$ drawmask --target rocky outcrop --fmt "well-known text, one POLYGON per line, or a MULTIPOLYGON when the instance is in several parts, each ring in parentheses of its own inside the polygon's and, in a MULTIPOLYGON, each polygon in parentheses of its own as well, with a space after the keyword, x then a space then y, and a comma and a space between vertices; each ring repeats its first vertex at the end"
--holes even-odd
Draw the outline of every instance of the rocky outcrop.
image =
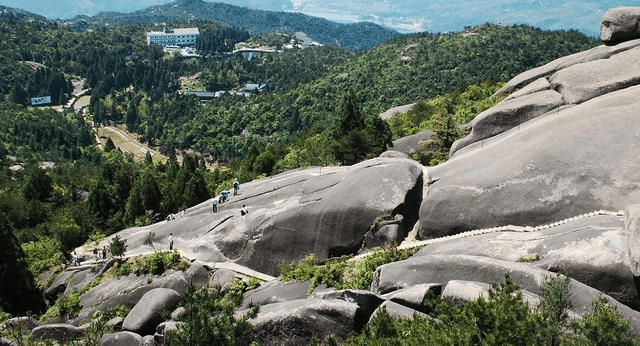
POLYGON ((350 333, 356 330, 358 305, 342 300, 303 299, 270 304, 261 308, 257 316, 249 321, 254 325, 255 329, 244 336, 244 344, 248 345, 254 340, 264 345, 295 345, 308 344, 313 335, 318 335, 321 339, 331 333, 341 340, 345 339, 350 333))
POLYGON ((81 331, 78 327, 68 324, 50 324, 39 326, 35 328, 31 331, 31 337, 34 339, 52 339, 62 344, 69 341, 77 339, 81 335, 81 331))
POLYGON ((217 269, 213 274, 210 279, 209 284, 214 287, 220 287, 220 294, 225 294, 228 290, 230 286, 233 282, 236 276, 234 272, 230 270, 226 269, 217 269))
POLYGON ((574 279, 608 294, 618 301, 635 309, 640 309, 640 302, 632 272, 628 267, 629 259, 627 248, 627 237, 621 216, 596 214, 565 221, 557 225, 547 225, 520 231, 514 229, 480 234, 465 236, 465 234, 442 239, 421 249, 415 256, 436 255, 468 255, 481 256, 513 262, 528 262, 537 267, 554 272, 568 270, 574 279))
POLYGON ((451 155, 468 145, 502 133, 523 123, 547 113, 563 105, 563 96, 552 90, 545 90, 512 99, 506 100, 491 108, 479 114, 469 123, 468 128, 471 131, 469 135, 455 142, 451 148, 451 155))
MULTIPOLYGON (((503 281, 506 273, 510 274, 513 280, 525 290, 537 295, 541 294, 540 286, 555 274, 545 270, 526 264, 510 262, 477 256, 461 255, 429 255, 427 256, 416 256, 403 261, 387 264, 379 267, 376 271, 372 285, 372 291, 382 293, 389 292, 418 284, 429 283, 437 283, 446 284, 453 280, 472 281, 488 284, 503 281)), ((575 280, 570 278, 571 310, 582 316, 591 311, 591 302, 599 297, 603 293, 575 280)), ((640 334, 640 313, 620 303, 608 296, 604 295, 623 315, 625 319, 629 319, 633 333, 640 334)))
POLYGON ((139 346, 143 344, 143 338, 139 335, 135 333, 127 331, 118 332, 119 333, 106 334, 102 336, 99 342, 101 346, 139 346))
POLYGON ((600 209, 617 211, 640 201, 640 162, 634 159, 640 155, 640 142, 638 138, 637 110, 640 106, 640 86, 634 86, 593 99, 573 107, 529 121, 500 135, 469 146, 459 151, 445 163, 428 169, 426 182, 430 185, 420 210, 420 237, 436 237, 477 229, 507 225, 534 226, 561 220, 600 209))
POLYGON ((310 281, 296 282, 298 281, 286 282, 275 281, 275 282, 268 283, 256 289, 246 292, 243 296, 243 301, 237 310, 243 310, 247 309, 252 305, 258 305, 262 306, 274 303, 302 299, 306 298, 310 285, 310 281))
POLYGON ((348 167, 318 167, 293 171, 243 184, 241 194, 218 206, 218 212, 213 214, 209 201, 190 208, 184 215, 170 222, 164 221, 147 227, 127 229, 118 233, 121 238, 127 239, 128 253, 133 254, 149 251, 142 243, 149 232, 155 233, 154 243, 165 246, 170 232, 174 234, 176 248, 185 256, 208 262, 231 261, 270 275, 277 275, 278 264, 283 261, 301 260, 310 253, 315 253, 317 260, 322 261, 328 258, 357 252, 361 247, 365 234, 377 217, 403 215, 404 230, 410 230, 418 219, 417 208, 422 198, 422 165, 409 159, 389 158, 377 158, 348 167), (243 205, 247 206, 249 214, 242 217, 239 212, 243 205))
POLYGON ((182 299, 181 294, 173 290, 164 288, 158 288, 150 291, 144 295, 136 305, 129 313, 124 321, 122 328, 125 331, 130 331, 142 335, 153 335, 157 326, 164 321, 162 314, 165 310, 173 311, 182 299))
POLYGON ((640 7, 618 7, 607 11, 602 18, 600 28, 601 40, 606 44, 613 44, 634 39, 640 38, 640 7))
POLYGON ((394 141, 391 149, 401 152, 408 155, 411 155, 415 153, 419 153, 422 149, 423 144, 430 139, 433 134, 433 130, 425 130, 409 136, 403 137, 394 141))
POLYGON ((550 83, 552 88, 562 94, 562 98, 565 104, 578 104, 612 92, 626 88, 631 86, 640 84, 640 73, 637 67, 637 62, 640 56, 640 48, 636 48, 614 55, 607 59, 601 59, 568 67, 555 73, 551 76, 550 83))

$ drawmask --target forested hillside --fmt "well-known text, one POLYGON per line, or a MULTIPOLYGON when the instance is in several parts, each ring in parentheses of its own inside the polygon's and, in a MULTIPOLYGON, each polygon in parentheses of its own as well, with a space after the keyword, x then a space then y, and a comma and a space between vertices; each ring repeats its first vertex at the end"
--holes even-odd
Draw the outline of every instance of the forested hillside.
MULTIPOLYGON (((145 43, 144 32, 153 27, 135 23, 81 32, 49 22, 23 23, 0 19, 0 47, 3 51, 0 67, 0 237, 17 266, 26 258, 34 276, 65 261, 72 247, 132 225, 145 225, 200 202, 230 186, 235 176, 243 181, 297 167, 354 163, 384 152, 394 136, 410 134, 421 129, 444 126, 445 132, 496 102, 488 98, 497 85, 524 70, 599 43, 576 32, 546 32, 529 27, 486 25, 451 34, 418 34, 395 37, 363 53, 332 47, 293 49, 249 61, 241 56, 226 54, 238 41, 268 40, 267 36, 251 37, 251 30, 198 21, 207 55, 186 60, 145 43), (135 162, 108 143, 103 150, 92 145, 92 127, 116 124, 136 133, 150 146, 158 146, 171 158, 167 163, 154 164, 149 154, 144 162, 135 162), (88 113, 78 114, 28 106, 28 98, 50 93, 55 104, 68 100, 71 80, 81 78, 92 91, 88 113), (189 77, 198 90, 231 91, 248 82, 273 85, 266 92, 248 97, 221 97, 203 105, 197 98, 180 94, 185 88, 179 77, 189 77), (407 117, 386 122, 377 115, 387 108, 413 102, 420 104, 407 117), (44 161, 54 161, 57 167, 44 170, 39 164, 44 161), (179 164, 175 153, 189 153, 179 164)), ((23 311, 37 306, 4 301, 0 307, 6 311, 23 311)))
POLYGON ((329 45, 337 46, 347 49, 365 50, 373 47, 385 39, 400 35, 396 31, 368 22, 364 22, 349 24, 341 24, 321 18, 313 17, 299 13, 283 12, 274 12, 250 9, 217 2, 207 2, 200 0, 180 0, 161 6, 155 6, 128 14, 109 12, 101 13, 92 17, 84 17, 76 18, 74 25, 89 26, 95 28, 103 27, 107 25, 116 25, 132 23, 142 23, 149 25, 197 20, 209 20, 226 26, 241 27, 248 31, 252 35, 275 31, 291 34, 299 31, 304 32, 313 39, 329 45))

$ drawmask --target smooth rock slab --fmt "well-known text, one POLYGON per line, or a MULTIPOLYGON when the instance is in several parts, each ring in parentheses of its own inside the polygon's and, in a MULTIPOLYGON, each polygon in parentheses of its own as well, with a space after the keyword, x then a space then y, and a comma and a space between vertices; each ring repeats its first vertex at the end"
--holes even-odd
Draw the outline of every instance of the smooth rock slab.
POLYGON ((470 134, 454 142, 450 151, 451 156, 459 150, 471 144, 488 138, 497 135, 559 107, 564 105, 563 96, 557 92, 552 90, 546 90, 503 101, 491 108, 479 114, 469 123, 468 127, 471 131, 470 134))
POLYGON ((135 333, 127 331, 121 332, 103 335, 99 342, 101 346, 140 346, 143 342, 143 338, 139 335, 135 333))
POLYGON ((249 308, 251 304, 263 306, 274 303, 304 299, 307 297, 307 293, 310 286, 310 281, 306 281, 300 282, 296 281, 288 282, 282 282, 277 281, 263 285, 253 290, 248 291, 244 293, 242 303, 238 306, 237 310, 244 310, 249 308))
POLYGON ((550 82, 552 88, 562 94, 562 98, 566 104, 578 104, 597 97, 632 86, 640 84, 640 70, 638 67, 638 59, 640 59, 640 48, 636 48, 612 56, 608 59, 603 59, 575 65, 554 73, 551 77, 550 82))
POLYGON ((425 300, 431 297, 435 297, 442 294, 442 285, 430 283, 428 284, 420 284, 390 292, 382 296, 386 300, 399 304, 418 311, 425 313, 429 312, 427 308, 424 304, 425 300))
MULTIPOLYGON (((422 166, 413 160, 402 158, 376 158, 347 167, 317 167, 290 171, 270 177, 242 184, 240 194, 219 205, 217 214, 212 212, 210 200, 189 208, 184 217, 179 217, 170 222, 163 221, 146 227, 130 228, 117 233, 120 237, 127 240, 129 254, 148 252, 148 246, 142 245, 148 232, 155 233, 158 244, 165 244, 170 232, 174 234, 176 246, 184 256, 206 262, 233 262, 276 277, 280 262, 300 261, 310 253, 315 253, 317 261, 354 253, 360 250, 365 234, 376 218, 401 214, 404 218, 404 229, 412 229, 418 218, 417 207, 422 199, 422 166), (242 216, 240 210, 245 204, 250 214, 242 216)), ((110 237, 103 241, 110 242, 110 237)))
POLYGON ((69 324, 61 324, 50 324, 39 326, 35 328, 31 332, 31 337, 35 339, 54 339, 60 343, 64 343, 73 340, 77 339, 81 334, 81 330, 77 327, 69 324))
MULTIPOLYGON (((557 275, 530 265, 503 261, 485 257, 464 255, 430 255, 426 256, 415 256, 406 260, 392 263, 381 266, 375 272, 371 291, 382 293, 391 291, 403 287, 408 287, 423 283, 446 283, 452 280, 474 281, 488 284, 504 281, 505 273, 510 273, 511 277, 522 289, 538 295, 542 294, 540 287, 550 278, 557 275)), ((636 334, 640 333, 640 313, 618 302, 614 299, 602 293, 575 280, 570 279, 571 310, 582 316, 592 311, 591 302, 599 298, 601 294, 623 314, 625 320, 630 319, 632 332, 636 334)))
POLYGON ((626 236, 622 217, 610 215, 599 215, 575 220, 561 225, 536 231, 523 232, 503 231, 446 240, 427 246, 417 252, 415 256, 434 255, 455 255, 459 254, 489 257, 512 262, 527 260, 534 266, 555 272, 565 269, 569 270, 572 278, 609 295, 618 301, 634 309, 640 308, 640 303, 632 273, 628 266, 629 260, 626 236))
POLYGON ((640 109, 640 87, 635 86, 594 99, 551 115, 539 117, 493 138, 465 147, 443 164, 426 169, 428 189, 420 209, 420 223, 418 234, 420 238, 439 237, 477 229, 511 225, 532 227, 565 219, 598 210, 620 211, 631 204, 640 203, 640 160, 640 146, 638 109, 640 109))
POLYGON ((601 19, 600 30, 601 40, 607 44, 613 44, 634 39, 640 38, 640 7, 619 7, 608 10, 601 19))
POLYGON ((249 320, 255 327, 253 331, 246 334, 243 338, 244 342, 238 343, 248 345, 254 340, 263 345, 306 345, 313 336, 318 335, 321 339, 331 333, 343 341, 351 332, 356 330, 355 321, 359 305, 342 300, 303 299, 292 301, 270 304, 261 308, 256 318, 249 320))
POLYGON ((164 321, 162 314, 165 310, 173 311, 183 298, 179 293, 171 289, 161 288, 157 288, 146 293, 128 314, 123 324, 122 329, 126 331, 130 331, 142 335, 153 335, 157 326, 164 321))
POLYGON ((389 300, 382 303, 374 312, 371 316, 370 321, 376 317, 380 313, 381 309, 386 309, 390 316, 397 319, 408 319, 412 318, 416 315, 432 319, 428 315, 422 312, 389 300))

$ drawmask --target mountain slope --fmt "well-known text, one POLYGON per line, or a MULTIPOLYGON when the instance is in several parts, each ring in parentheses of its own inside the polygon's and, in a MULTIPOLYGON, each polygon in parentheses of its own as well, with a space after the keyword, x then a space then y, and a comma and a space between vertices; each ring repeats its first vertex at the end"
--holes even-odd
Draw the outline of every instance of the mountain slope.
POLYGON ((77 17, 72 20, 82 20, 93 26, 100 27, 128 23, 162 24, 175 21, 184 22, 191 20, 210 20, 230 26, 239 26, 246 29, 253 35, 277 30, 291 33, 300 31, 304 32, 313 39, 326 44, 335 45, 350 49, 357 49, 362 50, 371 48, 385 39, 399 35, 399 33, 372 23, 366 22, 350 24, 339 24, 325 19, 313 17, 298 13, 274 12, 256 10, 220 3, 211 3, 200 0, 179 0, 169 4, 151 7, 131 13, 104 12, 92 17, 77 17))

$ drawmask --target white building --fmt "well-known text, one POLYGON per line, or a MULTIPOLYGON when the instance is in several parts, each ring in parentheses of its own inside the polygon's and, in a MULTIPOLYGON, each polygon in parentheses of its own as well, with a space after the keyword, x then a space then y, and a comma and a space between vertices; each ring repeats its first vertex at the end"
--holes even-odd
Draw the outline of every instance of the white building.
POLYGON ((198 28, 175 28, 165 27, 163 32, 147 32, 147 44, 149 45, 153 43, 164 47, 168 45, 177 46, 195 46, 197 40, 199 36, 199 32, 198 28))

